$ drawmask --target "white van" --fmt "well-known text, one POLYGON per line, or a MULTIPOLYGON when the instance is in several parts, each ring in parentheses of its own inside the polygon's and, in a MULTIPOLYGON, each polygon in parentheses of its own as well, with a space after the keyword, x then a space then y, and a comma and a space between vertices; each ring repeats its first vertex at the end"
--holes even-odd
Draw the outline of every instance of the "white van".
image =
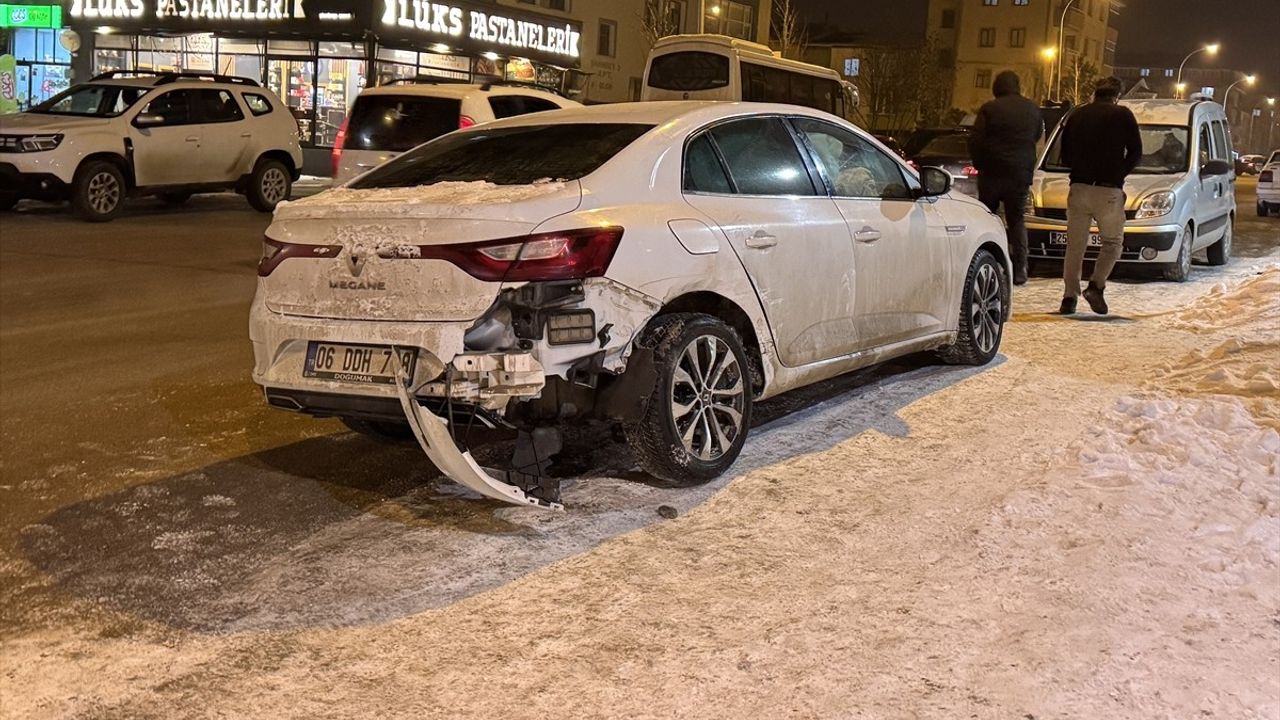
POLYGON ((659 40, 651 51, 647 61, 641 100, 698 100, 763 102, 793 104, 822 110, 850 120, 858 105, 858 92, 854 85, 846 81, 833 69, 782 58, 765 45, 721 35, 703 34, 670 36, 659 40))
MULTIPOLYGON (((1192 254, 1204 249, 1210 265, 1224 265, 1230 258, 1234 220, 1236 216, 1235 179, 1229 124, 1222 106, 1213 102, 1198 100, 1138 99, 1120 101, 1135 114, 1142 136, 1143 154, 1134 172, 1125 180, 1126 216, 1121 262, 1157 265, 1167 280, 1184 281, 1190 274, 1192 254)), ((1066 211, 1070 172, 1060 162, 1062 125, 1058 126, 1035 175, 1028 205, 1027 220, 1030 258, 1062 259, 1066 251, 1066 211)), ((1095 226, 1086 258, 1096 258, 1100 241, 1095 226)))

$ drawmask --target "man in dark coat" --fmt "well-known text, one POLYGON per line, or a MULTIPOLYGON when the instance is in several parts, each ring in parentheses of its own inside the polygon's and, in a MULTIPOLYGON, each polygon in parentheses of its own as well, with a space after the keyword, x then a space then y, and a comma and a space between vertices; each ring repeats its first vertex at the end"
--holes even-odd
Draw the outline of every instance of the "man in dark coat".
POLYGON ((1025 208, 1037 158, 1036 146, 1044 131, 1042 116, 1036 104, 1020 94, 1020 79, 1014 71, 1003 71, 996 76, 992 89, 995 99, 984 104, 978 112, 969 143, 971 156, 978 173, 979 198, 993 213, 1003 203, 1015 285, 1025 284, 1027 280, 1027 233, 1025 221, 1025 208))

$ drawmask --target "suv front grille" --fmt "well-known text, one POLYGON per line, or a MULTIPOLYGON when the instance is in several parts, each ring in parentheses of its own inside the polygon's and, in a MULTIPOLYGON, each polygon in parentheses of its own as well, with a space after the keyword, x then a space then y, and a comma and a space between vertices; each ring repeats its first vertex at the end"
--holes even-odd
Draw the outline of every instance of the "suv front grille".
MULTIPOLYGON (((1064 221, 1067 220, 1067 211, 1063 208, 1049 208, 1037 207, 1035 210, 1035 217, 1060 220, 1064 221)), ((1127 220, 1133 220, 1136 216, 1136 210, 1126 210, 1125 215, 1127 220)))
POLYGON ((0 152, 9 152, 11 153, 20 151, 19 142, 21 136, 7 135, 0 135, 0 152))

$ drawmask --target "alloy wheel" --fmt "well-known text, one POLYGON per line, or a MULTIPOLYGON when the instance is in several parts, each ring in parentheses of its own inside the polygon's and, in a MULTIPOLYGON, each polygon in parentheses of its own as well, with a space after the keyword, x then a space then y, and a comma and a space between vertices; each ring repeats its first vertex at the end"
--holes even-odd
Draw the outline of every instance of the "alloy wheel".
POLYGON ((287 190, 288 180, 283 170, 274 167, 266 170, 261 176, 261 194, 263 199, 272 204, 284 201, 287 190))
POLYGON ((977 347, 984 354, 992 351, 999 339, 1001 322, 1003 317, 1003 307, 1000 278, 994 266, 990 264, 984 264, 979 268, 975 278, 971 294, 970 324, 977 347))
POLYGON ((118 178, 112 173, 104 171, 91 176, 87 189, 87 196, 88 204, 95 213, 106 215, 114 211, 121 199, 121 185, 118 178))
POLYGON ((713 461, 726 454, 743 431, 743 416, 746 398, 745 378, 736 356, 728 343, 712 335, 702 335, 695 338, 686 346, 674 370, 671 392, 671 416, 677 432, 687 453, 703 461, 713 461))

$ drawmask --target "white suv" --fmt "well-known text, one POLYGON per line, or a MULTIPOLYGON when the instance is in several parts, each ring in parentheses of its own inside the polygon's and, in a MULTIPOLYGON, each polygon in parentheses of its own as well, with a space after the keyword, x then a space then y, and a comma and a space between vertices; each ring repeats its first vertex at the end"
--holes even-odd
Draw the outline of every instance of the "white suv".
POLYGON ((505 82, 466 84, 426 78, 397 80, 382 86, 367 89, 359 95, 339 132, 332 157, 335 182, 342 183, 410 149, 451 131, 493 120, 581 105, 555 93, 527 83, 505 82))
POLYGON ((246 195, 253 208, 267 213, 289 196, 292 182, 299 177, 302 161, 297 124, 279 98, 249 79, 194 73, 166 73, 151 75, 113 71, 71 88, 24 113, 0 117, 0 209, 11 209, 20 199, 69 200, 77 214, 88 221, 109 221, 118 215, 129 195, 160 195, 167 203, 182 204, 194 193, 232 189, 246 195))
POLYGON ((1270 157, 1261 168, 1256 190, 1257 198, 1257 214, 1263 218, 1273 211, 1280 213, 1280 176, 1280 149, 1271 153, 1270 157))

